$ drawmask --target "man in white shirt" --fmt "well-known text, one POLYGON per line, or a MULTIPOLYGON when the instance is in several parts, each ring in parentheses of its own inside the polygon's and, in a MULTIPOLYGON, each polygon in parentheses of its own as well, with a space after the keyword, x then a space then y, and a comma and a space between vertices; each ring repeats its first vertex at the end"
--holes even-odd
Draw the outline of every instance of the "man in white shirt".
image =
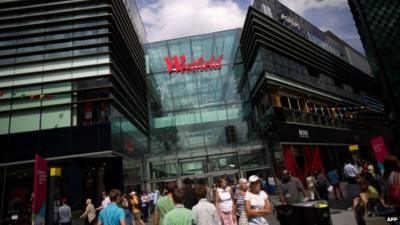
POLYGON ((351 164, 351 161, 347 161, 344 167, 344 174, 346 178, 348 183, 351 184, 356 184, 357 182, 356 178, 358 177, 358 173, 357 170, 354 165, 351 164))
POLYGON ((60 221, 59 221, 61 225, 71 225, 71 209, 67 204, 67 199, 65 198, 61 199, 62 205, 59 209, 59 215, 60 221))
POLYGON ((268 179, 269 190, 270 194, 274 195, 275 193, 276 195, 276 187, 275 178, 273 176, 269 176, 268 179))
POLYGON ((94 210, 97 210, 95 211, 101 210, 106 208, 110 202, 111 202, 109 197, 106 192, 102 192, 102 198, 103 198, 101 206, 100 206, 94 210))
POLYGON ((204 185, 199 185, 196 189, 196 195, 199 200, 199 201, 192 209, 193 216, 196 223, 196 225, 221 225, 221 221, 217 211, 215 205, 209 202, 206 197, 207 197, 207 187, 204 185))
POLYGON ((156 204, 159 197, 160 197, 160 193, 159 193, 158 189, 154 189, 153 192, 150 193, 150 212, 152 213, 154 212, 154 208, 156 204))

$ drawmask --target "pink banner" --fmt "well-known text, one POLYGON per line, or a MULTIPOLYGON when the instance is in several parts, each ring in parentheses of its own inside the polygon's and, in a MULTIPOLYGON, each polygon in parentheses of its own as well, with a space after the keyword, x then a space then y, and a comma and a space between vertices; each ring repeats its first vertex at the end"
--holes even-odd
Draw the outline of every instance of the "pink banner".
POLYGON ((47 196, 47 161, 40 157, 41 156, 36 155, 35 161, 34 180, 34 188, 32 208, 33 214, 33 224, 36 225, 44 225, 45 223, 46 202, 47 196))
POLYGON ((370 140, 376 158, 379 163, 383 163, 385 157, 388 153, 387 149, 384 142, 384 138, 381 136, 377 136, 379 137, 375 137, 370 140))

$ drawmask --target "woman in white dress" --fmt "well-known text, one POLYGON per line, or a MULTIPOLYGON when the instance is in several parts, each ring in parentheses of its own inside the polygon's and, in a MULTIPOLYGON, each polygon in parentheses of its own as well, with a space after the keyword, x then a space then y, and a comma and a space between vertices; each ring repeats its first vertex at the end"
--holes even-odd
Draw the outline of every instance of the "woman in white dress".
POLYGON ((231 191, 229 187, 227 185, 227 180, 225 176, 221 176, 218 181, 218 187, 216 191, 215 205, 221 219, 223 225, 235 225, 237 224, 236 217, 236 208, 233 200, 233 196, 231 191))

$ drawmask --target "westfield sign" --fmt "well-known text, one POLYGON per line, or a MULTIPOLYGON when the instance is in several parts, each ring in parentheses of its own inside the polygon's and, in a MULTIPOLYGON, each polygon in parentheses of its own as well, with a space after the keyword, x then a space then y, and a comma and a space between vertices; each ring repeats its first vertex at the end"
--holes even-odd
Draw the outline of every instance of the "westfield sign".
POLYGON ((222 68, 222 60, 223 56, 221 55, 217 58, 215 58, 213 54, 207 62, 202 55, 197 60, 193 60, 192 63, 186 64, 186 56, 184 55, 179 56, 181 57, 175 56, 172 57, 172 58, 168 56, 164 59, 167 66, 168 71, 171 75, 172 72, 182 73, 189 72, 198 71, 217 70, 222 68))

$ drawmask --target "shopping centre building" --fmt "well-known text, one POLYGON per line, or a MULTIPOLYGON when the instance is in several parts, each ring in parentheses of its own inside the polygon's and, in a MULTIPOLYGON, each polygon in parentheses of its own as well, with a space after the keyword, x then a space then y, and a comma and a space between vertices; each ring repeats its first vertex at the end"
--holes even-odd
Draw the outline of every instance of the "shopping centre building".
POLYGON ((365 58, 330 32, 323 32, 277 1, 269 0, 260 0, 254 2, 254 7, 248 10, 241 37, 240 46, 243 71, 236 79, 240 91, 245 97, 244 101, 251 106, 253 115, 250 121, 251 129, 258 130, 271 155, 272 164, 277 172, 284 167, 290 170, 301 178, 316 169, 325 171, 335 168, 340 169, 346 160, 352 158, 375 159, 370 141, 382 135, 388 145, 393 145, 393 138, 390 131, 385 125, 385 118, 379 90, 370 72, 371 71, 365 58), (359 150, 352 152, 348 151, 351 144, 359 150))
POLYGON ((229 30, 151 43, 147 43, 144 28, 134 1, 112 0, 49 1, 25 1, 17 6, 14 1, 0 2, 0 136, 1 218, 6 220, 14 213, 26 214, 32 188, 34 159, 37 153, 49 161, 49 167, 61 168, 61 176, 57 178, 54 196, 67 196, 73 209, 82 209, 85 198, 92 197, 97 204, 100 192, 116 187, 125 190, 144 190, 168 180, 189 177, 210 184, 220 175, 227 174, 233 182, 240 176, 277 174, 284 167, 301 177, 309 170, 340 168, 343 161, 352 157, 374 160, 370 139, 383 135, 387 147, 391 148, 393 138, 385 124, 382 104, 368 64, 363 56, 330 32, 323 32, 275 0, 258 0, 249 8, 243 28, 229 30), (350 152, 349 145, 357 146, 358 151, 350 152), (24 204, 13 205, 16 199, 24 204))
POLYGON ((236 87, 234 71, 237 67, 235 60, 239 44, 241 29, 234 29, 225 31, 146 44, 145 50, 148 57, 150 105, 151 147, 148 162, 149 180, 156 181, 187 176, 200 178, 207 182, 211 181, 221 174, 237 174, 244 171, 266 169, 270 167, 270 159, 267 149, 257 133, 253 134, 249 132, 245 113, 250 113, 251 109, 246 112, 241 100, 241 95, 236 87))

